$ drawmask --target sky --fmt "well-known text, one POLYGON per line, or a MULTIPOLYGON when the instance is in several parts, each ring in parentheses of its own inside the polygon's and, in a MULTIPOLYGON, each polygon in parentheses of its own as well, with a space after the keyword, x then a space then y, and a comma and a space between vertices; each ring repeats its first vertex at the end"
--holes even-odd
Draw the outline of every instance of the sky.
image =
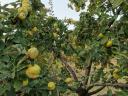
MULTIPOLYGON (((76 11, 69 8, 68 7, 69 0, 53 0, 53 6, 54 16, 58 18, 59 19, 72 18, 76 20, 79 20, 79 16, 80 12, 76 12, 76 11)), ((18 0, 0 0, 0 4, 3 4, 1 5, 8 3, 13 2, 18 0)), ((45 6, 49 8, 49 0, 41 0, 44 5, 45 3, 45 6)), ((75 26, 71 25, 67 27, 70 29, 74 29, 74 27, 75 26)), ((87 6, 86 6, 84 11, 88 10, 87 9, 87 6)), ((85 4, 87 5, 90 3, 88 2, 85 4)))
MULTIPOLYGON (((54 16, 59 18, 60 19, 69 18, 73 18, 77 20, 79 19, 79 12, 75 12, 75 10, 70 10, 72 9, 68 8, 67 3, 68 5, 68 0, 53 0, 53 6, 54 16)), ((0 2, 2 5, 7 3, 17 1, 15 0, 0 0, 0 2)), ((43 3, 47 6, 45 7, 49 7, 49 2, 48 4, 49 0, 41 0, 42 2, 43 3)))

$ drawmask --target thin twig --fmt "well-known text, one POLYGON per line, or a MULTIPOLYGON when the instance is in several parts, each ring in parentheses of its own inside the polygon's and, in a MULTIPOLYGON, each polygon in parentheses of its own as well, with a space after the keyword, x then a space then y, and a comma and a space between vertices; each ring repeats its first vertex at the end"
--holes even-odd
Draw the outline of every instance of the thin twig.
POLYGON ((108 28, 107 26, 106 32, 108 29, 109 31, 111 27, 114 23, 118 17, 119 13, 120 15, 121 8, 118 8, 115 15, 116 15, 116 19, 115 17, 113 20, 108 23, 108 28))
POLYGON ((17 67, 19 65, 27 59, 27 56, 24 56, 22 59, 21 58, 17 64, 17 67))

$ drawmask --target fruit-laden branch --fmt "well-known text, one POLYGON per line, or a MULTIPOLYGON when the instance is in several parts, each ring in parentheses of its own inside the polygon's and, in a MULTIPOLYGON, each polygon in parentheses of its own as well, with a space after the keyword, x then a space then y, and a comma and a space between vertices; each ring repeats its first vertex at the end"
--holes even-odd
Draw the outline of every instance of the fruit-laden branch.
MULTIPOLYGON (((99 92, 107 86, 120 87, 121 87, 125 88, 123 87, 128 88, 128 85, 124 84, 126 85, 118 84, 111 84, 107 83, 109 84, 95 84, 91 86, 90 86, 86 89, 89 90, 93 88, 95 86, 103 86, 97 89, 92 92, 88 93, 91 95, 95 94, 99 92)), ((118 8, 116 14, 112 8, 112 10, 114 15, 116 15, 116 18, 115 18, 111 21, 108 23, 108 27, 107 27, 106 31, 110 30, 111 27, 118 17, 119 13, 120 15, 121 8, 118 8)), ((88 66, 85 68, 89 71, 86 72, 88 77, 91 71, 91 67, 92 65, 90 62, 89 66, 88 66)), ((86 82, 87 85, 87 81, 89 80, 84 81, 86 82)))
POLYGON ((73 76, 74 80, 78 81, 78 79, 75 72, 69 64, 68 63, 70 62, 67 62, 66 58, 63 56, 60 57, 61 62, 65 65, 66 68, 72 76, 73 76))

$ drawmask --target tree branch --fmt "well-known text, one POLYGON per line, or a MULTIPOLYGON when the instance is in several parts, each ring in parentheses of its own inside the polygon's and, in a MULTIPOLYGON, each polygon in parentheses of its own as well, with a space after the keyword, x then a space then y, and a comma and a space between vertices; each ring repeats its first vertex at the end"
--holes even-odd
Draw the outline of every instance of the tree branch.
POLYGON ((87 89, 88 91, 92 89, 94 86, 91 86, 87 87, 87 89))
POLYGON ((128 84, 118 83, 114 84, 110 83, 102 83, 104 84, 96 83, 98 84, 93 84, 90 86, 108 86, 117 87, 128 88, 128 84))
POLYGON ((88 91, 94 87, 95 86, 103 86, 94 91, 89 93, 91 95, 95 94, 99 92, 104 88, 107 86, 116 87, 124 88, 128 88, 128 84, 123 84, 119 83, 115 84, 107 83, 100 84, 96 83, 98 84, 94 84, 88 87, 87 89, 88 91))
POLYGON ((78 81, 78 79, 76 75, 76 74, 72 68, 68 63, 65 57, 63 56, 60 57, 61 62, 65 65, 66 68, 72 76, 73 76, 74 80, 78 81))
POLYGON ((91 96, 85 88, 81 88, 83 87, 81 86, 77 88, 76 93, 78 93, 78 96, 91 96))
POLYGON ((89 78, 91 70, 92 64, 90 56, 87 62, 88 66, 85 66, 85 75, 87 78, 85 82, 86 86, 87 85, 89 78))
POLYGON ((103 86, 89 93, 91 95, 95 94, 99 92, 105 88, 105 86, 103 86))

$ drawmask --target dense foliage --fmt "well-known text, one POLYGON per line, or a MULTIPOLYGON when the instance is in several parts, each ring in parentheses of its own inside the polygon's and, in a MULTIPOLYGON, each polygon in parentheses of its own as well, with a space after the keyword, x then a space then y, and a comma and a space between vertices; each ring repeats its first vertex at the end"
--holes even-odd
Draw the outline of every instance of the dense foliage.
POLYGON ((6 5, 0 6, 0 95, 5 96, 46 96, 77 96, 105 95, 110 96, 114 95, 119 96, 127 96, 128 92, 128 50, 128 1, 126 0, 69 0, 70 5, 68 5, 71 9, 75 8, 76 12, 80 12, 80 17, 79 21, 73 20, 72 18, 65 20, 60 20, 53 16, 49 16, 47 13, 52 10, 47 9, 43 3, 39 0, 19 0, 6 5), (68 27, 71 23, 76 27, 72 30, 69 30, 68 27), (87 12, 84 12, 87 1, 89 4, 87 12))

